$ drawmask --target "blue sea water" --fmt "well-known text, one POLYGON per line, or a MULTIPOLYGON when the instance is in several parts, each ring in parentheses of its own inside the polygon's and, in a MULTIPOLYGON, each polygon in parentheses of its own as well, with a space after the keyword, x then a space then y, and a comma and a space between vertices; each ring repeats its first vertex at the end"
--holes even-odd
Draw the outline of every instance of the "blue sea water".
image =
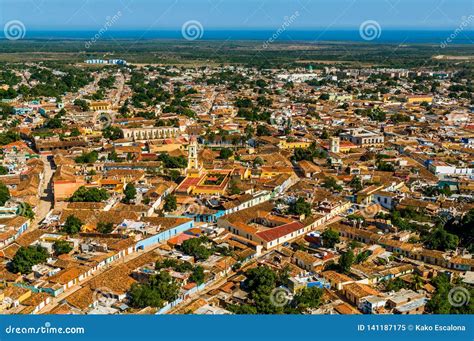
MULTIPOLYGON (((450 38, 449 44, 474 44, 474 31, 466 30, 459 32, 452 30, 382 30, 378 36, 371 40, 363 39, 358 30, 289 30, 277 34, 276 30, 264 29, 254 30, 204 29, 199 40, 225 40, 229 41, 242 40, 266 41, 274 37, 273 41, 282 41, 324 42, 337 41, 383 43, 394 43, 399 44, 410 43, 440 44, 450 38)), ((184 39, 181 30, 109 30, 100 35, 100 40, 117 39, 147 40, 152 39, 184 39)), ((98 32, 89 30, 65 31, 45 31, 38 30, 34 31, 28 30, 22 39, 72 39, 87 40, 93 38, 98 32)))

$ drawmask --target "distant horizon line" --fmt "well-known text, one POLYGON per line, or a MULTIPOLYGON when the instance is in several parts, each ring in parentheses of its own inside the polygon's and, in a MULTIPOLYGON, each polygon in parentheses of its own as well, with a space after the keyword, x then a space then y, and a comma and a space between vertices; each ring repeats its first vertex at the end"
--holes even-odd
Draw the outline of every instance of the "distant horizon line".
MULTIPOLYGON (((382 27, 382 30, 389 31, 450 31, 455 30, 459 27, 394 27, 396 26, 388 27, 382 27)), ((244 28, 232 27, 227 28, 225 27, 208 27, 204 26, 204 30, 221 31, 268 31, 277 30, 279 27, 248 27, 244 28)), ((287 28, 286 31, 358 31, 360 27, 334 27, 329 29, 322 27, 299 27, 295 28, 287 28)), ((89 32, 99 30, 95 27, 93 28, 29 28, 28 31, 33 32, 43 32, 47 31, 52 32, 89 32)), ((159 31, 163 30, 168 31, 181 31, 182 27, 151 28, 138 28, 133 27, 129 28, 124 28, 108 29, 108 32, 133 31, 159 31)), ((474 28, 464 28, 463 32, 474 32, 474 28)))

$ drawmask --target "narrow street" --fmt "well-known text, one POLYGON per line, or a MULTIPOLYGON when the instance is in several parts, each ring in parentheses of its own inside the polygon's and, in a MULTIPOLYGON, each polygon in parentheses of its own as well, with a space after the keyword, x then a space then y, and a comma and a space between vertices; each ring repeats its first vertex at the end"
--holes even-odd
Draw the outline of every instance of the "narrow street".
POLYGON ((29 230, 37 229, 40 223, 46 216, 53 206, 54 198, 52 184, 52 177, 54 173, 53 167, 53 163, 52 159, 46 156, 42 155, 41 160, 43 161, 45 166, 44 171, 44 176, 40 192, 40 201, 37 207, 34 220, 29 230))

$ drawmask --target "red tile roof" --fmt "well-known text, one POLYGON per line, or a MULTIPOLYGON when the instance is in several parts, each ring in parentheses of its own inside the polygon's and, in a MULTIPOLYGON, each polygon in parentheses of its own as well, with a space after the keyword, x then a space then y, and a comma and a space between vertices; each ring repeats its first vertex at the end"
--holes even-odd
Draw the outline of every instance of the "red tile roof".
POLYGON ((304 225, 300 222, 296 221, 291 223, 272 228, 268 230, 260 232, 257 233, 258 236, 264 240, 268 242, 272 241, 292 233, 304 227, 304 225))

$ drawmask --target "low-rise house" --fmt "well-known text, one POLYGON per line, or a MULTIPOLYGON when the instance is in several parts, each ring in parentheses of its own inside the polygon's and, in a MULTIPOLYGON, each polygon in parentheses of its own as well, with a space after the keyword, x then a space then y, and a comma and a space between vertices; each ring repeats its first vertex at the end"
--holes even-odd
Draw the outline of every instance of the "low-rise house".
POLYGON ((308 271, 313 271, 314 269, 321 261, 320 259, 304 251, 298 250, 293 254, 292 258, 295 264, 304 269, 308 271))
POLYGON ((342 289, 343 293, 348 300, 359 308, 360 302, 361 304, 362 299, 368 296, 379 296, 380 294, 378 291, 365 284, 359 283, 350 283, 345 285, 344 285, 342 289))

